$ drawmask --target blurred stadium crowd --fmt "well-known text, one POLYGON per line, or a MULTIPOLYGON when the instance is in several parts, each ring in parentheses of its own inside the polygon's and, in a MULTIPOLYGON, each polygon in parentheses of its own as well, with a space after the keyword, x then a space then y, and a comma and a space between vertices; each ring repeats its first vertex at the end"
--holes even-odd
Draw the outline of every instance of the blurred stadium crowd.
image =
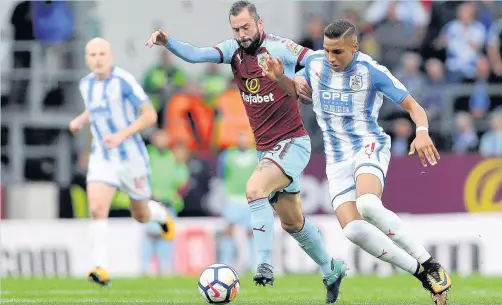
MULTIPOLYGON (((451 151, 456 153, 479 152, 485 156, 502 155, 502 147, 500 133, 501 128, 502 92, 501 87, 494 87, 490 92, 489 85, 502 83, 501 41, 502 37, 502 6, 500 2, 484 1, 474 3, 411 1, 395 3, 387 1, 377 1, 362 7, 358 5, 345 11, 342 17, 355 23, 360 31, 361 50, 389 68, 406 86, 412 94, 427 110, 437 144, 442 151, 451 151), (452 118, 443 116, 443 109, 453 108, 454 122, 448 122, 449 128, 442 128, 441 123, 452 118), (444 91, 455 91, 456 85, 467 85, 467 92, 449 95, 444 91)), ((158 65, 149 69, 144 81, 145 88, 155 102, 164 119, 159 122, 159 128, 165 128, 170 134, 187 142, 191 150, 217 152, 236 144, 239 133, 249 132, 243 106, 235 101, 239 99, 238 92, 217 65, 208 65, 207 72, 195 81, 185 79, 184 72, 171 62, 170 53, 163 53, 158 65), (192 115, 186 119, 186 112, 192 115)), ((413 135, 413 127, 407 115, 391 103, 385 103, 380 116, 382 125, 393 137, 392 150, 395 155, 405 155, 413 135)), ((323 28, 330 21, 313 16, 307 26, 308 35, 296 38, 297 42, 314 50, 322 50, 323 28)), ((323 148, 322 138, 313 113, 308 106, 302 106, 302 114, 313 141, 314 151, 322 154, 323 148)))
MULTIPOLYGON (((361 50, 389 68, 405 85, 428 112, 433 138, 441 151, 456 153, 479 153, 484 156, 502 156, 502 3, 498 1, 473 1, 400 1, 344 2, 343 17, 357 25, 361 50)), ((239 145, 252 149, 253 138, 239 93, 226 72, 218 65, 208 65, 206 71, 194 79, 188 76, 168 52, 161 52, 156 66, 145 67, 144 75, 136 75, 149 95, 159 113, 158 130, 145 134, 145 140, 150 144, 153 161, 172 165, 185 162, 190 169, 190 180, 165 182, 176 184, 199 182, 209 175, 203 159, 239 145), (172 156, 166 157, 159 152, 172 147, 172 156), (194 172, 201 176, 194 178, 194 172)), ((62 68, 76 68, 82 54, 59 46, 74 39, 78 30, 75 25, 74 6, 64 1, 46 1, 36 2, 24 1, 15 4, 10 15, 11 35, 1 34, 19 43, 35 41, 41 42, 47 61, 62 68)), ((380 124, 392 137, 392 154, 406 155, 415 130, 407 114, 391 103, 384 103, 380 116, 380 124)), ((70 94, 78 95, 76 82, 86 71, 81 69, 70 81, 52 81, 46 78, 41 97, 43 107, 58 109, 69 106, 64 102, 70 94)), ((13 77, 2 85, 2 111, 27 108, 29 77, 13 77)), ((291 37, 303 46, 316 50, 322 49, 323 28, 330 21, 311 15, 304 37, 291 37)), ((323 149, 322 138, 313 113, 309 106, 301 105, 302 116, 312 139, 313 151, 322 155, 323 149)), ((23 132, 27 144, 53 144, 61 130, 32 128, 23 132)), ((12 50, 12 69, 30 74, 33 65, 30 48, 12 50)), ((44 162, 28 160, 23 174, 27 180, 51 180, 44 162)), ((78 180, 84 185, 86 152, 77 147, 75 153, 81 166, 74 172, 73 183, 78 180)), ((9 128, 2 123, 2 171, 12 163, 4 152, 9 145, 9 128)), ((93 36, 100 35, 100 20, 91 13, 84 22, 93 36)), ((189 188, 208 189, 208 183, 189 188)), ((81 106, 69 105, 72 110, 81 106)), ((2 47, 2 53, 11 51, 2 47)))

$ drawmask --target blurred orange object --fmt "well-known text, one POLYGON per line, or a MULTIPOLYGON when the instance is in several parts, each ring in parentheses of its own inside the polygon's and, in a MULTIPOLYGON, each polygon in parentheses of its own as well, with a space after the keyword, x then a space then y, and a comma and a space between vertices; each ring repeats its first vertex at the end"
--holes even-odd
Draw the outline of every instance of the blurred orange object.
POLYGON ((250 126, 240 94, 239 90, 235 89, 231 89, 216 97, 216 109, 218 110, 219 116, 215 126, 215 144, 218 148, 223 149, 230 147, 236 146, 238 141, 239 135, 243 133, 249 134, 250 145, 254 145, 254 139, 251 127, 250 126))

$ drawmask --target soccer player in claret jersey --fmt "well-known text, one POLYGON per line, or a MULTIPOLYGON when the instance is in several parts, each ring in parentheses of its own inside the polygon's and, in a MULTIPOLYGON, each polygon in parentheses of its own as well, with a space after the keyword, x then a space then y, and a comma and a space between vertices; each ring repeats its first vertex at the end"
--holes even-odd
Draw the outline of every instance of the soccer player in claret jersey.
MULTIPOLYGON (((375 62, 369 55, 359 52, 355 26, 346 20, 339 20, 327 26, 324 31, 324 50, 315 52, 307 57, 305 68, 298 72, 298 77, 304 77, 312 88, 313 109, 323 134, 327 165, 327 171, 331 201, 337 217, 348 239, 375 257, 392 264, 414 275, 432 295, 436 304, 446 304, 447 291, 451 286, 451 280, 443 267, 413 238, 406 232, 403 222, 397 215, 382 205, 381 196, 390 159, 390 138, 377 123, 378 112, 382 104, 384 95, 407 111, 417 126, 415 140, 411 143, 410 154, 417 152, 424 167, 437 164, 439 155, 428 133, 428 119, 424 110, 409 93, 405 87, 384 67, 375 62)), ((273 80, 293 97, 297 95, 294 81, 283 74, 283 64, 278 60, 268 57, 263 65, 264 74, 273 80)))
POLYGON ((93 137, 87 176, 87 193, 91 218, 91 256, 95 268, 89 272, 88 279, 102 286, 110 283, 107 271, 107 220, 112 200, 118 188, 131 198, 131 211, 133 218, 142 223, 150 221, 158 222, 161 228, 163 237, 168 240, 173 240, 175 236, 175 226, 166 209, 158 202, 150 200, 151 192, 149 175, 150 171, 147 151, 139 131, 156 124, 157 114, 144 91, 131 74, 121 68, 112 66, 113 58, 109 42, 101 38, 94 38, 87 44, 85 52, 86 62, 91 72, 80 81, 79 88, 85 104, 85 111, 70 122, 69 128, 74 133, 79 132, 85 124, 90 124, 93 137))
POLYGON ((164 46, 180 58, 190 62, 209 62, 231 64, 235 82, 239 88, 255 138, 259 164, 247 183, 246 195, 251 211, 251 218, 258 257, 257 273, 253 277, 256 284, 262 285, 273 284, 272 250, 273 246, 274 215, 271 203, 280 218, 282 227, 296 239, 307 254, 319 265, 323 275, 323 281, 327 289, 327 303, 333 303, 337 300, 340 283, 345 274, 346 268, 344 261, 332 259, 327 251, 316 226, 303 216, 301 208, 299 178, 310 158, 311 149, 309 137, 301 119, 297 100, 292 98, 274 82, 263 75, 261 65, 268 55, 279 58, 285 63, 284 67, 287 74, 293 76, 296 63, 303 64, 306 53, 313 52, 296 44, 291 40, 263 32, 263 21, 259 16, 254 5, 246 1, 238 1, 233 4, 230 10, 229 19, 235 38, 226 40, 213 47, 200 48, 178 41, 161 30, 155 31, 147 42, 148 46, 158 45, 164 46))

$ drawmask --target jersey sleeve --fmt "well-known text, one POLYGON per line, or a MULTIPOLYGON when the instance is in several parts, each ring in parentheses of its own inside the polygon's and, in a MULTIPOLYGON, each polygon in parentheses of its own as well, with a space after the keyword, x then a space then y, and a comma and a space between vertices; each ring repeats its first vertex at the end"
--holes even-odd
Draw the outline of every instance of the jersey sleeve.
POLYGON ((315 51, 308 50, 306 54, 302 60, 303 63, 301 65, 305 67, 303 68, 296 73, 295 76, 299 76, 304 77, 309 85, 311 87, 310 74, 311 69, 310 64, 313 58, 320 56, 319 55, 315 55, 315 51))
POLYGON ((387 97, 395 103, 400 105, 409 94, 409 93, 405 86, 394 76, 391 73, 387 68, 381 65, 375 64, 368 64, 372 81, 377 90, 383 93, 387 97))
POLYGON ((219 63, 221 58, 219 52, 212 47, 205 47, 201 48, 193 46, 187 43, 179 41, 171 37, 169 37, 167 44, 164 46, 174 54, 185 61, 192 63, 202 63, 206 62, 215 63, 219 63))
POLYGON ((80 80, 79 85, 79 92, 81 96, 82 100, 84 102, 84 106, 87 110, 87 97, 85 91, 86 93, 86 85, 85 78, 84 78, 80 80))
POLYGON ((143 89, 132 75, 128 75, 120 78, 121 82, 122 94, 123 98, 129 100, 136 109, 140 107, 145 103, 149 102, 149 98, 143 89))
POLYGON ((215 49, 219 52, 220 58, 220 63, 223 63, 230 64, 234 53, 238 48, 239 47, 237 43, 234 39, 230 39, 223 41, 213 47, 215 49))
POLYGON ((304 66, 305 64, 304 57, 305 59, 308 52, 312 52, 311 50, 300 45, 290 39, 283 39, 281 42, 285 50, 283 58, 284 63, 292 65, 299 65, 304 66))
POLYGON ((89 74, 80 80, 79 85, 79 90, 82 100, 83 100, 85 109, 88 110, 88 100, 90 97, 91 92, 95 79, 89 74))

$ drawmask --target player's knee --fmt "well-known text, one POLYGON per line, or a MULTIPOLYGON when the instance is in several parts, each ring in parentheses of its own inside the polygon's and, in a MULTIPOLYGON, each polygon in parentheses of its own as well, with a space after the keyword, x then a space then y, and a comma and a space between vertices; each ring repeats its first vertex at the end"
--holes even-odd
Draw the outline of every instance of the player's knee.
POLYGON ((284 230, 290 234, 299 232, 302 230, 304 223, 303 218, 302 216, 302 220, 286 221, 281 220, 281 226, 283 229, 284 230))
POLYGON ((132 210, 131 213, 133 218, 137 221, 141 223, 145 223, 149 221, 150 217, 150 215, 146 212, 140 211, 136 211, 132 210))
POLYGON ((378 208, 378 205, 381 205, 381 201, 377 195, 373 194, 363 194, 356 199, 356 205, 358 210, 362 217, 366 219, 371 218, 371 215, 373 215, 373 210, 378 208))
POLYGON ((356 243, 364 232, 363 231, 362 227, 361 227, 364 221, 362 220, 355 220, 348 223, 347 223, 343 229, 343 231, 345 235, 351 242, 356 243))
POLYGON ((269 194, 265 191, 265 188, 255 185, 248 183, 246 187, 246 197, 249 203, 260 199, 267 198, 269 194))
POLYGON ((90 214, 92 219, 106 219, 108 216, 108 209, 106 205, 105 204, 95 203, 94 204, 90 204, 90 209, 89 207, 90 214))

